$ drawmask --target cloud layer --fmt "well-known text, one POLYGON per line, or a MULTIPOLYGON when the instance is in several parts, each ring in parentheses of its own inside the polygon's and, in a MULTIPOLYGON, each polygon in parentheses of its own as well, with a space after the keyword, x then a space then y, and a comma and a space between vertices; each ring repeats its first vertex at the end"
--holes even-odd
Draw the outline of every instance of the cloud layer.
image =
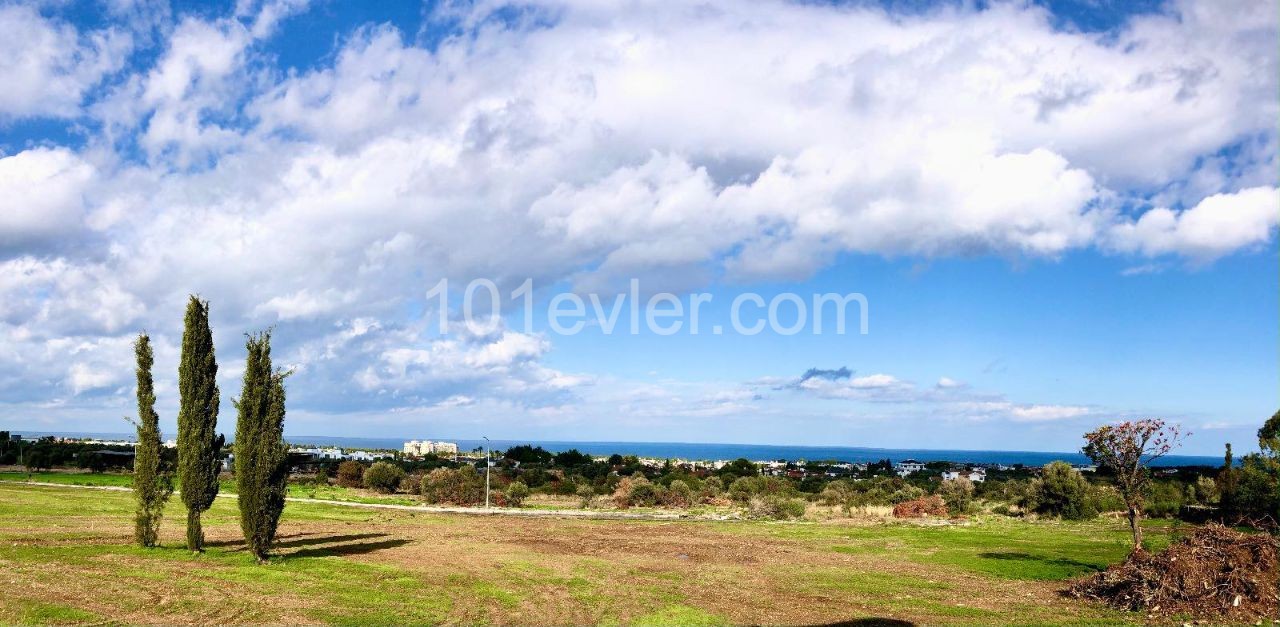
MULTIPOLYGON (((441 337, 423 331, 412 313, 435 280, 489 277, 508 289, 527 278, 591 291, 639 275, 656 287, 686 289, 716 282, 804 278, 848 253, 921 258, 981 255, 1054 260, 1073 250, 1196 266, 1270 245, 1276 229, 1277 12, 1274 3, 1177 2, 1101 34, 1063 29, 1046 9, 1014 3, 900 14, 873 7, 758 1, 675 6, 661 2, 447 3, 429 15, 422 34, 376 23, 337 33, 333 49, 304 69, 283 69, 266 50, 305 2, 244 2, 228 15, 170 17, 167 10, 120 12, 116 25, 84 29, 34 5, 0 6, 0 117, 12 125, 35 118, 70 120, 76 141, 6 142, 0 161, 0 383, 11 402, 71 402, 127 395, 128 334, 145 327, 173 350, 181 304, 190 291, 211 299, 229 351, 240 331, 287 324, 287 359, 312 376, 295 378, 300 406, 317 412, 362 406, 417 408, 494 401, 552 414, 583 400, 599 373, 564 373, 542 364, 552 341, 524 333, 441 337)), ((919 394, 892 376, 818 376, 795 384, 826 397, 919 394)), ((987 406, 1017 420, 1047 420, 1070 414, 1072 406, 987 406)), ((736 391, 722 401, 743 407, 736 391)))

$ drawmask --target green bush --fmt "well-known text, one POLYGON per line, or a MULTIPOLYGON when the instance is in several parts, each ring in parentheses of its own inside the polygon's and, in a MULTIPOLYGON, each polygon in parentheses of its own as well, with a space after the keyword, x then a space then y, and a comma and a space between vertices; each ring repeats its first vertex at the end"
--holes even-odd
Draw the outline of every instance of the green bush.
POLYGON ((379 461, 371 465, 363 474, 363 482, 366 487, 382 493, 394 493, 405 476, 405 471, 398 466, 384 461, 379 461))
POLYGON ((942 497, 949 511, 954 515, 969 513, 973 510, 974 485, 970 480, 964 477, 960 477, 956 479, 943 481, 939 488, 938 495, 942 497))
POLYGON ((508 506, 519 508, 530 493, 529 486, 520 481, 513 481, 507 487, 505 491, 505 497, 508 506))
POLYGON ((736 501, 746 503, 753 497, 776 496, 794 496, 796 491, 793 485, 788 481, 782 478, 759 475, 736 478, 730 486, 728 492, 729 496, 736 501))
POLYGON ((484 499, 484 480, 474 467, 468 465, 458 469, 438 468, 423 477, 420 488, 421 493, 428 503, 467 506, 482 503, 484 499))
POLYGON ((752 518, 782 520, 803 517, 806 509, 806 502, 800 499, 781 496, 775 494, 769 495, 752 497, 748 502, 747 511, 748 516, 752 518))
POLYGON ((676 480, 672 481, 662 494, 662 503, 668 507, 688 508, 694 501, 692 488, 682 480, 676 480))
POLYGON ((344 461, 338 466, 336 474, 336 480, 339 486, 354 488, 363 486, 363 475, 365 471, 365 466, 359 462, 353 460, 344 461))
POLYGON ((596 496, 595 489, 590 485, 584 484, 578 486, 577 495, 579 498, 579 508, 586 509, 591 507, 596 496))
POLYGON ((1041 477, 1032 482, 1034 504, 1031 509, 1041 514, 1055 516, 1068 520, 1084 520, 1096 517, 1098 512, 1093 493, 1087 480, 1066 462, 1056 461, 1045 466, 1041 477))

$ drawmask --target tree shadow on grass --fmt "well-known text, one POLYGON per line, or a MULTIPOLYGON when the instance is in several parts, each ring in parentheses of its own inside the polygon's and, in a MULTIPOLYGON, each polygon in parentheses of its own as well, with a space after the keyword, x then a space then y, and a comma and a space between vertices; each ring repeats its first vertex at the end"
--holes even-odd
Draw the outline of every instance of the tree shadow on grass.
POLYGON ((392 539, 374 542, 359 542, 321 546, 301 549, 290 553, 286 553, 279 555, 286 559, 316 557, 345 556, 367 554, 386 549, 396 548, 409 544, 410 540, 400 539, 392 539))
POLYGON ((1078 568, 1094 572, 1102 571, 1104 569, 1096 564, 1065 558, 1052 558, 1034 555, 1022 552, 985 552, 977 554, 979 558, 1014 561, 1034 562, 1057 566, 1078 568))
MULTIPOLYGON (((389 534, 377 533, 367 533, 336 535, 325 535, 318 533, 299 533, 286 536, 280 536, 274 544, 273 549, 300 547, 348 542, 378 538, 385 538, 389 534)), ((248 550, 242 538, 232 540, 223 540, 205 543, 205 547, 235 547, 228 550, 231 552, 238 552, 248 550)))
POLYGON ((329 536, 317 535, 313 537, 294 539, 298 536, 293 536, 283 541, 278 541, 274 544, 274 548, 283 548, 309 546, 323 544, 328 544, 344 542, 350 542, 378 538, 385 538, 389 534, 379 533, 361 533, 357 534, 335 535, 329 536))
POLYGON ((826 623, 823 627, 914 627, 916 624, 909 621, 899 619, 883 617, 867 617, 855 619, 826 623))

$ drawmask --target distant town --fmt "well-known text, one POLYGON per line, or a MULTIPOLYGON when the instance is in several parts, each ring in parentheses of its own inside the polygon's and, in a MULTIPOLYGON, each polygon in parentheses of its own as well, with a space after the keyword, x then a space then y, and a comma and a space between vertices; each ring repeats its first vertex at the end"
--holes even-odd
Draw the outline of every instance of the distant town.
MULTIPOLYGON (((936 474, 942 480, 966 479, 975 483, 985 482, 989 471, 1007 472, 1024 470, 1023 464, 978 463, 950 461, 924 461, 908 458, 896 462, 886 459, 879 462, 851 462, 836 460, 747 460, 759 468, 761 475, 794 479, 818 478, 833 479, 862 476, 890 470, 899 477, 906 478, 919 473, 936 474)), ((435 459, 483 464, 484 449, 461 450, 456 442, 426 439, 405 441, 400 451, 388 449, 359 449, 351 447, 296 445, 289 448, 291 464, 299 471, 318 464, 352 461, 369 463, 380 460, 401 460, 411 462, 435 459)), ((102 447, 85 452, 109 456, 111 466, 125 466, 132 456, 128 450, 136 445, 132 440, 61 436, 43 436, 40 440, 83 447, 102 447)), ((706 460, 631 456, 638 465, 654 470, 673 468, 694 474, 713 473, 736 461, 727 459, 706 460)), ((1070 464, 1078 472, 1097 472, 1096 465, 1070 464)), ((234 452, 228 452, 223 460, 223 469, 230 470, 234 461, 234 452)), ((590 455, 592 461, 607 462, 611 455, 590 455)), ((167 449, 176 449, 176 440, 170 439, 163 443, 167 449)), ((500 459, 503 451, 493 450, 490 454, 493 459, 500 459)), ((12 441, 22 441, 22 435, 8 434, 12 441)), ((1162 474, 1176 474, 1176 469, 1163 470, 1162 474)), ((1038 467, 1024 468, 1034 474, 1038 467)))

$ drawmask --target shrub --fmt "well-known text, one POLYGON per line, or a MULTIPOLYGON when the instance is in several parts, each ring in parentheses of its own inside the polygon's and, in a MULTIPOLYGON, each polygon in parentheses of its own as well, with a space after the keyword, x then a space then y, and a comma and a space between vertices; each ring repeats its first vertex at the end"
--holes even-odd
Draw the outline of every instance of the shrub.
POLYGON ((969 513, 972 509, 974 490, 974 485, 970 480, 964 477, 951 480, 946 480, 941 483, 938 494, 943 500, 948 510, 954 514, 960 514, 969 513))
POLYGON ((665 491, 662 494, 662 504, 670 507, 686 508, 693 504, 693 492, 687 483, 678 479, 672 481, 665 491))
POLYGON ((419 493, 421 482, 423 475, 419 473, 407 475, 398 483, 398 491, 407 494, 415 494, 419 493))
POLYGON ((509 484, 504 492, 506 504, 511 507, 520 507, 524 501, 530 494, 530 490, 528 486, 522 482, 518 481, 514 481, 509 484))
POLYGON ((1217 484, 1212 478, 1204 476, 1199 476, 1195 483, 1188 486, 1188 499, 1202 505, 1213 505, 1218 503, 1219 499, 1217 484))
POLYGON ((915 499, 897 504, 893 510, 893 517, 898 518, 914 518, 930 516, 946 517, 948 513, 946 505, 941 496, 933 495, 915 499))
POLYGON ((364 471, 363 482, 366 487, 382 493, 393 493, 405 477, 405 471, 397 466, 388 462, 378 461, 364 471))
POLYGON ((365 471, 365 466, 357 461, 350 460, 341 462, 338 467, 336 474, 336 480, 339 486, 352 488, 361 487, 363 484, 363 475, 365 471))
POLYGON ((747 513, 750 518, 775 519, 779 520, 803 517, 806 509, 806 504, 804 500, 776 495, 754 496, 748 502, 747 513))
POLYGON ((588 484, 578 485, 577 494, 580 500, 579 507, 585 509, 586 509, 591 507, 596 496, 594 488, 588 484))
POLYGON ((724 484, 720 477, 716 476, 712 476, 704 480, 699 495, 700 500, 704 502, 709 501, 718 497, 724 492, 724 484))
POLYGON ((736 501, 746 503, 754 496, 793 496, 796 491, 790 482, 780 478, 760 475, 736 478, 730 486, 728 492, 730 497, 736 501))
POLYGON ((1180 483, 1173 481, 1159 481, 1151 484, 1145 506, 1145 513, 1151 517, 1172 517, 1178 514, 1184 503, 1184 492, 1180 483))
POLYGON ((650 507, 656 504, 659 494, 658 489, 642 475, 638 474, 622 478, 613 494, 615 505, 620 508, 635 507, 650 507))
POLYGON ((465 466, 459 469, 437 468, 423 478, 420 487, 421 492, 428 503, 448 504, 464 506, 478 504, 484 501, 484 484, 483 479, 473 466, 465 466))
POLYGON ((1066 462, 1056 461, 1044 466, 1041 478, 1034 480, 1031 484, 1034 495, 1034 509, 1037 513, 1060 517, 1067 520, 1084 520, 1096 517, 1098 513, 1096 499, 1086 479, 1066 462))

